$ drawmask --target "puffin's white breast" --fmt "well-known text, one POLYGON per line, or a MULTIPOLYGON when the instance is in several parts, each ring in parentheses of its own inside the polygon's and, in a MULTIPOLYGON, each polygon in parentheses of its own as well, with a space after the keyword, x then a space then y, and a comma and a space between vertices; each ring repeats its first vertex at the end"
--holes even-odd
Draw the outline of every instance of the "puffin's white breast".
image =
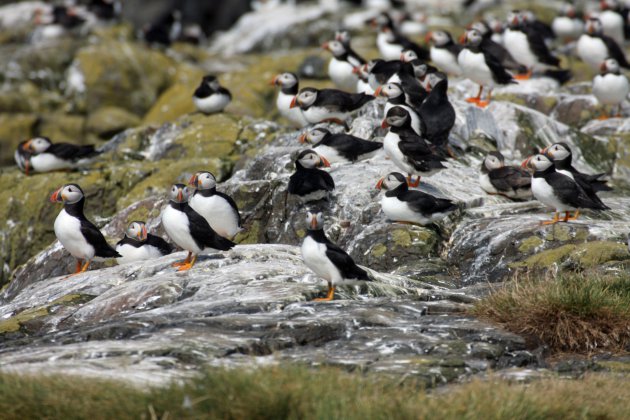
POLYGON ((174 209, 171 205, 167 205, 167 206, 162 213, 162 223, 167 234, 177 245, 186 250, 196 253, 203 251, 196 243, 189 231, 189 221, 186 214, 178 210, 174 209))
POLYGON ((444 48, 438 48, 432 45, 430 52, 431 60, 437 67, 443 71, 447 72, 448 74, 457 76, 461 75, 462 71, 461 67, 460 67, 456 57, 449 51, 444 48))
POLYGON ((340 283, 343 279, 340 272, 326 255, 326 245, 317 242, 308 235, 303 241, 301 249, 304 262, 313 272, 325 280, 330 281, 333 285, 340 283))
POLYGON ((62 210, 54 221, 54 229, 56 237, 70 254, 76 258, 87 260, 93 260, 95 253, 95 248, 86 240, 81 231, 81 224, 80 220, 68 214, 64 208, 62 210))
POLYGON ((309 124, 304 117, 302 111, 299 107, 291 108, 290 107, 294 95, 289 95, 284 93, 280 91, 277 98, 276 104, 279 111, 282 116, 287 119, 298 128, 301 128, 309 124))
POLYGON ((553 189, 543 177, 533 177, 531 185, 532 193, 536 199, 557 212, 570 211, 575 210, 575 208, 561 202, 554 193, 553 189))
POLYGON ((193 97, 193 101, 197 109, 203 113, 208 114, 216 113, 221 111, 228 105, 231 100, 229 96, 224 94, 218 93, 214 93, 209 96, 205 98, 201 98, 193 97))
POLYGON ((608 105, 617 105, 625 100, 629 92, 629 85, 628 80, 624 74, 607 74, 605 75, 596 75, 593 81, 593 93, 600 103, 608 105))
POLYGON ((464 75, 474 82, 486 87, 493 88, 495 83, 490 70, 485 61, 484 55, 481 53, 474 53, 468 49, 463 49, 458 56, 458 62, 462 70, 462 74, 464 75))
POLYGON ((219 196, 215 195, 209 197, 205 197, 200 194, 195 194, 189 201, 189 205, 198 213, 206 219, 214 231, 221 236, 231 239, 240 231, 238 224, 238 216, 234 210, 226 200, 219 196))
POLYGON ((577 53, 581 60, 585 62, 595 70, 598 71, 601 64, 608 56, 608 49, 605 43, 600 38, 592 37, 588 34, 584 34, 579 37, 576 47, 577 53))
POLYGON ((138 261, 143 261, 151 259, 158 258, 162 256, 162 254, 159 249, 151 245, 145 244, 139 247, 135 247, 129 244, 125 244, 121 245, 117 245, 116 250, 123 258, 117 258, 116 260, 118 264, 123 264, 138 261))

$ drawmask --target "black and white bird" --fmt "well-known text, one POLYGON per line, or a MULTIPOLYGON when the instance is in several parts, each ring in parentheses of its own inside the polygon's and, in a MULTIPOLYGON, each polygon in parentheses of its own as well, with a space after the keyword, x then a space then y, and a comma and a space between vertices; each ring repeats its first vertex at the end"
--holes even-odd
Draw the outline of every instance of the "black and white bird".
POLYGON ((630 64, 626 59, 625 53, 617 42, 612 38, 604 34, 601 22, 598 18, 590 17, 585 24, 585 31, 578 40, 576 45, 576 49, 578 57, 596 71, 600 71, 600 65, 608 58, 614 58, 622 68, 630 69, 630 64))
POLYGON ((580 185, 594 201, 600 201, 595 193, 599 191, 610 191, 613 189, 607 183, 606 174, 602 173, 591 175, 579 172, 572 164, 572 159, 573 155, 570 146, 563 142, 557 142, 546 148, 541 151, 552 159, 557 171, 571 177, 579 183, 580 185))
POLYGON ((196 190, 189 200, 190 207, 205 218, 214 231, 225 238, 232 239, 242 230, 242 222, 237 205, 231 197, 221 192, 216 190, 216 179, 212 173, 207 171, 198 171, 189 179, 189 184, 196 188, 196 190))
POLYGON ((579 209, 586 208, 596 210, 604 210, 609 208, 602 203, 598 203, 589 198, 585 192, 573 178, 557 171, 553 162, 547 155, 539 154, 530 157, 524 161, 522 166, 527 167, 533 170, 531 185, 532 193, 535 198, 547 206, 554 209, 554 218, 549 221, 545 221, 541 223, 545 225, 558 223, 560 221, 576 220, 579 215, 579 209), (560 219, 559 213, 565 212, 564 218, 560 219), (570 215, 571 211, 575 214, 570 215))
MULTIPOLYGON (((484 21, 476 21, 469 27, 478 31, 482 35, 481 48, 482 49, 497 58, 501 65, 508 70, 518 73, 527 73, 527 68, 517 62, 503 45, 492 38, 494 33, 488 23, 484 21)), ((503 37, 501 33, 501 40, 503 37)))
POLYGON ((116 259, 118 264, 123 264, 138 261, 145 261, 173 253, 174 247, 162 238, 148 233, 145 223, 141 221, 133 221, 128 226, 124 238, 116 244, 116 250, 122 257, 116 259))
POLYGON ((381 198, 381 207, 387 218, 397 223, 416 224, 424 226, 446 217, 450 213, 456 210, 458 206, 450 200, 435 197, 429 194, 416 190, 410 190, 405 177, 401 174, 397 172, 392 172, 385 177, 380 179, 376 186, 377 189, 386 191, 381 198))
POLYGON ((415 133, 421 134, 421 121, 418 113, 422 103, 427 95, 426 91, 421 87, 422 91, 411 91, 408 96, 399 83, 388 83, 376 89, 373 96, 387 98, 387 102, 384 107, 384 113, 385 115, 394 107, 398 106, 404 109, 408 112, 411 119, 410 124, 415 133))
POLYGON ((180 37, 182 30, 182 14, 180 10, 172 10, 160 16, 155 20, 142 28, 142 36, 145 41, 150 44, 168 46, 180 37))
POLYGON ((56 237, 63 246, 77 261, 75 274, 82 273, 87 270, 92 260, 103 258, 118 258, 122 256, 109 245, 98 228, 84 216, 85 196, 79 185, 75 184, 67 184, 54 191, 50 198, 50 202, 61 202, 65 205, 53 223, 56 237))
POLYGON ((556 37, 564 42, 575 41, 582 33, 584 29, 583 21, 575 6, 570 3, 563 3, 560 7, 558 14, 554 18, 552 22, 551 27, 556 37))
POLYGON ((427 42, 431 42, 430 57, 433 64, 443 71, 454 76, 461 76, 462 70, 458 62, 458 56, 462 48, 461 45, 455 43, 450 33, 442 30, 436 30, 428 33, 426 37, 427 42))
POLYGON ((436 85, 431 87, 431 91, 420 107, 419 112, 422 134, 425 139, 435 146, 441 148, 445 148, 448 142, 449 135, 455 123, 456 115, 454 108, 450 102, 447 95, 448 85, 448 80, 444 79, 439 81, 436 85))
POLYGON ((301 109, 306 121, 312 124, 323 122, 334 122, 343 124, 353 111, 357 110, 370 101, 375 99, 374 96, 368 95, 361 93, 349 93, 334 89, 317 89, 308 87, 301 89, 297 95, 293 98, 290 107, 293 108, 298 107, 301 109))
POLYGON ((430 59, 428 50, 413 42, 401 34, 395 26, 390 16, 386 13, 381 13, 372 21, 373 25, 378 26, 379 32, 377 36, 377 45, 381 57, 386 60, 398 60, 403 50, 413 50, 417 55, 419 59, 426 60, 430 59))
MULTIPOLYGON (((610 112, 610 117, 621 117, 621 105, 627 98, 630 88, 628 78, 620 72, 619 63, 613 58, 609 58, 600 64, 600 73, 594 77, 592 84, 592 90, 593 94, 602 105, 611 107, 610 112)), ((604 113, 599 119, 604 119, 609 118, 604 113)))
POLYGON ((199 86, 195 91, 193 95, 193 101, 196 108, 199 112, 207 115, 220 112, 231 102, 232 96, 229 90, 221 86, 217 78, 212 75, 206 75, 202 80, 199 86))
POLYGON ((625 17, 623 14, 623 10, 619 1, 617 0, 600 0, 600 7, 601 11, 597 14, 592 14, 600 19, 603 29, 603 33, 614 39, 618 45, 622 45, 626 39, 626 27, 627 11, 625 17))
POLYGON ((368 75, 368 81, 370 85, 374 90, 386 83, 401 69, 403 63, 399 59, 386 61, 380 59, 371 60, 363 66, 368 75))
POLYGON ((350 162, 372 158, 383 146, 381 142, 370 141, 344 133, 331 133, 328 129, 317 127, 301 135, 299 139, 303 143, 307 143, 312 146, 318 154, 330 163, 350 162))
POLYGON ((328 70, 329 77, 337 87, 337 88, 352 92, 356 92, 357 83, 359 79, 357 74, 353 70, 357 67, 363 66, 367 61, 360 56, 347 44, 342 43, 341 41, 333 40, 323 44, 322 48, 331 52, 333 56, 329 63, 328 70))
POLYGON ((48 137, 36 137, 19 144, 14 155, 18 167, 27 175, 33 172, 48 172, 58 170, 70 169, 91 163, 93 158, 102 152, 95 150, 94 145, 78 145, 66 143, 53 143, 48 137))
POLYGON ((299 108, 291 108, 291 103, 294 97, 298 94, 299 88, 299 80, 296 74, 287 72, 276 75, 272 80, 270 84, 281 87, 280 88, 276 102, 277 109, 281 115, 292 123, 295 127, 300 128, 304 127, 308 124, 302 112, 299 108))
POLYGON ((385 152, 396 166, 401 170, 408 174, 408 181, 410 186, 415 187, 419 185, 420 181, 420 176, 429 176, 445 168, 442 162, 446 159, 428 144, 425 139, 417 135, 411 127, 411 119, 408 112, 404 109, 400 107, 392 107, 388 112, 382 123, 382 128, 390 128, 384 139, 383 145, 385 152), (418 175, 417 181, 412 179, 412 175, 418 175))
POLYGON ((504 156, 499 152, 490 152, 484 159, 481 166, 481 172, 479 178, 479 182, 481 187, 486 193, 491 194, 501 195, 511 199, 522 200, 528 200, 532 198, 531 185, 531 175, 527 170, 513 166, 506 166, 504 156))
POLYGON ((328 239, 323 229, 323 218, 322 213, 314 213, 308 212, 306 219, 308 227, 307 233, 301 247, 302 257, 305 264, 318 276, 328 282, 328 288, 326 297, 314 299, 317 301, 328 301, 333 300, 336 287, 342 284, 353 284, 359 281, 371 281, 366 271, 356 265, 352 258, 342 249, 328 239))
POLYGON ((170 191, 170 202, 161 213, 162 224, 166 233, 174 243, 188 252, 186 259, 182 262, 173 263, 173 267, 179 267, 177 271, 185 271, 191 269, 196 261, 198 253, 208 250, 226 251, 236 246, 233 242, 216 233, 203 216, 196 212, 188 203, 192 190, 182 184, 174 184, 170 191))
POLYGON ((353 71, 357 76, 358 79, 357 84, 355 91, 358 93, 363 93, 369 95, 373 95, 375 90, 372 87, 369 81, 369 74, 367 70, 367 65, 362 65, 353 69, 353 71))
POLYGON ((334 181, 330 174, 317 168, 320 167, 330 167, 330 163, 316 152, 312 150, 308 149, 299 153, 295 162, 296 170, 294 174, 290 177, 288 187, 288 193, 298 196, 302 202, 307 202, 319 200, 327 198, 329 193, 334 190, 335 186, 334 181))
POLYGON ((474 82, 480 85, 478 94, 476 97, 465 99, 469 102, 474 103, 481 107, 487 106, 491 99, 491 92, 496 85, 503 85, 513 83, 517 83, 514 79, 511 74, 507 72, 498 59, 488 51, 484 50, 482 46, 482 36, 478 31, 471 29, 466 32, 463 37, 464 47, 458 57, 458 62, 465 76, 474 82), (484 87, 489 89, 486 100, 481 100, 482 92, 484 87))

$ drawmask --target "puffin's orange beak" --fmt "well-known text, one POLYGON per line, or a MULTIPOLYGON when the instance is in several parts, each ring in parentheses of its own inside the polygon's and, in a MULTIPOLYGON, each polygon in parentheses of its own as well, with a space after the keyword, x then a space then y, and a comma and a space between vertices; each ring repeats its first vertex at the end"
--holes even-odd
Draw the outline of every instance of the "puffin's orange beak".
POLYGON ((198 176, 199 175, 195 174, 193 175, 192 175, 188 182, 188 184, 193 186, 196 187, 197 187, 198 176))
POLYGON ((387 96, 385 95, 381 95, 383 88, 382 90, 382 86, 379 86, 374 92, 374 96, 378 97, 379 96, 387 96))
POLYGON ((329 161, 324 157, 320 155, 320 166, 326 167, 330 167, 331 166, 329 161))
POLYGON ((459 43, 463 45, 467 42, 467 34, 465 33, 461 35, 459 39, 459 43))
POLYGON ((278 77, 278 75, 277 75, 273 77, 269 83, 271 85, 277 85, 278 77))
POLYGON ((512 20, 512 22, 510 22, 514 25, 517 25, 518 23, 518 17, 515 16, 512 20))
POLYGON ((352 72, 354 74, 359 74, 360 70, 359 67, 353 67, 352 72))
POLYGON ((607 5, 606 1, 600 1, 600 8, 603 12, 604 11, 608 9, 608 5, 607 5))
POLYGON ((539 152, 542 154, 548 153, 547 152, 549 148, 549 146, 544 148, 539 152))
POLYGON ((381 124, 381 128, 388 128, 389 126, 389 124, 388 124, 386 119, 384 119, 381 124))
POLYGON ((141 232, 142 236, 142 240, 146 240, 148 233, 147 235, 147 230, 146 225, 143 225, 142 228, 141 232))
POLYGON ((317 229, 317 216, 315 215, 313 215, 311 219, 310 225, 312 229, 317 229))
POLYGON ((377 183, 375 188, 379 190, 383 189, 382 188, 382 185, 384 181, 384 177, 380 179, 377 183))
POLYGON ((306 137, 307 139, 306 133, 304 133, 300 135, 298 139, 299 139, 299 142, 303 144, 306 143, 306 137))
POLYGON ((64 187, 60 187, 60 188, 53 192, 50 197, 50 202, 62 202, 63 200, 62 193, 61 195, 62 189, 64 187))
POLYGON ((178 197, 178 202, 180 202, 180 204, 183 200, 183 192, 180 188, 178 191, 177 199, 178 197))
POLYGON ((297 105, 297 96, 294 96, 292 99, 291 103, 290 104, 290 108, 295 108, 297 105))
POLYGON ((321 47, 323 49, 329 50, 329 42, 326 42, 322 44, 321 47))
POLYGON ((429 43, 431 41, 432 37, 432 32, 430 31, 426 34, 425 39, 425 43, 429 43))
POLYGON ((600 66, 600 70, 601 72, 605 72, 607 69, 606 63, 604 60, 600 66))
POLYGON ((31 152, 33 152, 32 147, 32 139, 30 139, 22 146, 23 150, 31 152))
POLYGON ((532 158, 532 156, 530 156, 522 162, 521 167, 522 168, 529 168, 530 166, 530 162, 532 158))

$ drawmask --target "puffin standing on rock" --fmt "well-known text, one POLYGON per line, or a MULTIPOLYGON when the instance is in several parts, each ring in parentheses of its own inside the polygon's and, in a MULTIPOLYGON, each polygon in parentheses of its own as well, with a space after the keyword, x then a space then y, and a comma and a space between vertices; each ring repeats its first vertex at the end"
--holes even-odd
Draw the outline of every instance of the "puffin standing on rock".
POLYGON ((596 202, 589 198, 583 189, 573 178, 557 171, 553 162, 545 155, 539 154, 530 157, 523 162, 522 166, 527 167, 533 170, 531 185, 532 193, 537 200, 554 209, 554 218, 549 221, 542 221, 541 225, 554 224, 562 221, 577 220, 580 208, 587 208, 597 210, 605 210, 609 208, 601 202, 596 202), (565 217, 561 220, 558 213, 565 212, 565 217), (570 216, 572 210, 574 214, 570 216))
POLYGON ((340 124, 345 125, 345 120, 349 117, 350 113, 357 110, 370 101, 375 99, 374 96, 358 93, 351 94, 337 89, 317 89, 308 87, 301 89, 297 95, 293 98, 290 107, 293 108, 299 106, 307 122, 314 124, 322 122, 334 122, 340 124))
POLYGON ((178 271, 185 271, 191 269, 195 262, 199 253, 209 249, 226 251, 236 246, 233 242, 217 234, 208 223, 206 219, 189 206, 188 201, 193 192, 183 184, 173 184, 170 193, 170 201, 161 214, 162 222, 167 235, 179 246, 189 252, 184 262, 174 262, 171 266, 178 267, 178 271))
POLYGON ((90 159, 100 154, 102 152, 95 150, 94 145, 78 145, 66 143, 53 143, 48 137, 37 137, 20 143, 17 148, 14 156, 19 168, 27 175, 33 172, 48 172, 58 170, 71 169, 77 167, 78 165, 90 163, 90 159))
POLYGON ((277 108, 280 114, 298 128, 304 127, 308 124, 302 112, 299 108, 292 108, 291 103, 294 97, 299 92, 299 81, 297 75, 289 72, 285 72, 274 77, 271 82, 272 85, 280 86, 280 90, 276 102, 277 108))
POLYGON ((302 244, 301 250, 304 263, 317 275, 327 281, 328 285, 327 297, 314 299, 316 301, 329 301, 333 300, 336 286, 340 284, 351 284, 357 281, 373 281, 369 277, 366 271, 356 265, 352 258, 343 250, 327 238, 323 228, 323 218, 322 213, 314 213, 308 212, 306 219, 308 226, 307 234, 302 244))
POLYGON ((529 172, 524 169, 512 166, 506 166, 504 156, 499 152, 490 152, 485 158, 481 167, 481 173, 479 177, 480 186, 487 194, 496 194, 504 196, 511 199, 522 200, 528 200, 532 198, 531 185, 531 176, 529 172))
POLYGON ((123 257, 109 245, 97 227, 84 216, 85 195, 78 184, 67 184, 54 191, 50 198, 50 202, 62 202, 64 207, 55 220, 54 225, 55 234, 58 240, 71 255, 77 259, 76 271, 73 275, 85 272, 94 258, 118 258, 123 257), (82 266, 83 259, 85 262, 82 266))
POLYGON ((457 209, 457 205, 450 200, 435 197, 429 194, 416 190, 409 190, 407 182, 404 176, 397 172, 392 172, 385 177, 380 179, 376 186, 377 189, 386 191, 381 200, 381 207, 387 218, 397 223, 416 224, 424 226, 446 217, 450 213, 457 209))
POLYGON ((601 63, 608 58, 612 58, 616 60, 619 66, 630 70, 630 64, 626 59, 624 51, 614 39, 604 34, 601 21, 597 18, 591 17, 585 24, 585 33, 581 35, 577 42, 576 47, 577 54, 581 60, 588 64, 592 69, 596 71, 600 70, 601 63))
POLYGON ((237 205, 231 197, 223 193, 216 190, 216 179, 213 174, 207 171, 199 171, 190 178, 189 184, 197 189, 189 200, 190 207, 205 218, 214 231, 218 234, 229 239, 233 239, 236 234, 242 230, 241 219, 237 205))
POLYGON ((349 91, 355 91, 359 77, 353 70, 365 64, 366 60, 364 59, 351 49, 349 45, 337 40, 333 40, 323 44, 322 48, 331 52, 334 55, 329 64, 328 71, 329 77, 338 88, 349 91))
POLYGON ((431 41, 433 44, 430 50, 431 61, 440 69, 451 75, 457 76, 461 75, 462 70, 458 63, 458 56, 461 51, 462 47, 454 42, 450 33, 446 31, 432 31, 427 34, 426 39, 427 42, 431 41))
POLYGON ((290 194, 296 195, 304 202, 314 201, 326 198, 329 192, 334 190, 335 186, 334 181, 330 174, 316 168, 321 167, 330 167, 330 163, 324 158, 319 155, 313 150, 308 149, 299 153, 295 161, 296 171, 289 179, 288 192, 290 194))
POLYGON ((307 143, 312 145, 320 155, 330 163, 345 162, 355 162, 359 160, 368 159, 374 156, 378 150, 382 148, 383 143, 365 140, 358 137, 343 133, 334 134, 324 128, 317 127, 301 135, 299 139, 301 143, 307 143))
POLYGON ((125 237, 116 244, 116 250, 122 257, 116 259, 118 264, 122 264, 137 261, 143 261, 160 257, 172 253, 174 248, 167 242, 163 238, 147 233, 147 229, 145 223, 141 221, 132 221, 129 225, 125 233, 125 237))
POLYGON ((193 101, 198 111, 207 115, 220 112, 231 102, 232 96, 228 90, 220 85, 218 79, 212 75, 204 76, 200 84, 193 94, 193 101))
MULTIPOLYGON (((627 77, 621 73, 618 62, 613 58, 609 58, 600 64, 600 73, 594 77, 592 85, 592 92, 599 102, 604 106, 608 105, 611 107, 610 112, 610 117, 614 117, 621 118, 621 105, 626 99, 630 90, 630 86, 627 77)), ((603 113, 598 119, 606 119, 610 118, 603 113)))

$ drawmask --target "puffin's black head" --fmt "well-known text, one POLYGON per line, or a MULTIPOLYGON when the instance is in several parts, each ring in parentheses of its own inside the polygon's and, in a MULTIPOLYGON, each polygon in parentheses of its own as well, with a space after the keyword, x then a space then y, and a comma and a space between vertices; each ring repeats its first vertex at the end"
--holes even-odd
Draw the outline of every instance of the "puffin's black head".
POLYGON ((425 38, 426 43, 431 42, 438 47, 441 47, 453 42, 452 36, 449 32, 441 30, 433 31, 428 32, 425 38))
POLYGON ((317 98, 318 91, 315 88, 307 87, 301 89, 298 94, 293 99, 290 105, 291 108, 298 106, 301 108, 307 108, 313 104, 317 98))
POLYGON ((409 62, 409 63, 419 58, 416 52, 412 50, 410 50, 406 49, 401 52, 400 61, 405 62, 409 62))
POLYGON ((26 141, 23 145, 22 149, 27 152, 33 154, 37 154, 45 152, 52 144, 51 140, 46 137, 36 137, 26 141))
POLYGON ((323 157, 319 155, 314 151, 310 149, 308 149, 299 153, 296 159, 296 167, 301 167, 309 169, 320 167, 330 167, 330 163, 323 157))
POLYGON ((318 127, 304 133, 299 137, 299 141, 302 143, 314 144, 319 142, 325 137, 331 133, 328 129, 322 127, 318 127))
POLYGON ((322 212, 314 213, 309 211, 308 213, 307 211, 306 221, 308 228, 308 230, 319 230, 323 229, 323 216, 322 212))
POLYGON ((555 161, 561 161, 567 158, 573 156, 569 145, 563 142, 559 142, 553 144, 541 151, 555 161))
POLYGON ((619 74, 620 72, 620 67, 616 59, 612 58, 608 58, 602 62, 600 66, 600 70, 601 74, 605 74, 610 73, 619 74))
POLYGON ((387 176, 380 179, 376 185, 376 188, 380 190, 382 189, 388 191, 393 190, 403 185, 408 186, 407 181, 405 177, 401 173, 395 172, 390 172, 387 176))
POLYGON ((532 156, 527 159, 522 163, 521 167, 526 167, 533 170, 537 172, 541 172, 546 170, 554 166, 552 160, 547 156, 543 154, 539 154, 532 156))
POLYGON ((340 57, 347 53, 347 49, 343 43, 339 41, 335 40, 327 42, 326 41, 323 45, 322 43, 322 48, 327 50, 331 52, 332 53, 334 57, 340 57))
POLYGON ((492 170, 498 169, 505 166, 504 161, 504 156, 499 152, 490 152, 485 158, 482 165, 482 172, 486 173, 492 170))
POLYGON ((382 128, 393 127, 402 127, 410 121, 410 116, 407 110, 399 106, 395 106, 390 109, 387 114, 381 125, 382 128))
POLYGON ((213 75, 205 75, 202 80, 202 84, 206 84, 207 85, 214 90, 217 90, 220 86, 218 79, 213 75))
POLYGON ((144 221, 134 221, 129 224, 125 233, 126 236, 132 239, 135 239, 142 242, 147 239, 147 229, 144 221))
POLYGON ((298 84, 299 80, 298 81, 298 76, 294 73, 289 72, 285 72, 277 75, 271 80, 270 84, 283 87, 291 87, 298 84))
POLYGON ((465 45, 465 46, 476 47, 480 45, 482 41, 483 37, 482 36, 478 31, 474 29, 469 29, 471 30, 466 31, 462 37, 461 39, 461 43, 465 45))
POLYGON ((379 87, 374 91, 374 96, 381 96, 389 98, 396 98, 404 94, 402 87, 399 83, 388 83, 379 87))
POLYGON ((603 27, 601 22, 599 18, 594 16, 590 16, 592 17, 589 17, 585 24, 585 32, 591 35, 601 35, 603 31, 603 27))
POLYGON ((62 202, 65 204, 73 204, 78 202, 84 198, 84 194, 82 190, 79 185, 71 183, 73 184, 66 184, 55 191, 50 197, 50 202, 62 202))
POLYGON ((207 171, 197 171, 190 179, 188 183, 194 187, 199 190, 205 190, 212 189, 216 187, 216 178, 211 172, 207 171))
POLYGON ((409 62, 412 66, 415 78, 422 79, 430 72, 432 66, 430 66, 419 59, 415 59, 409 62))
POLYGON ((169 199, 176 203, 186 203, 192 194, 192 190, 183 184, 174 184, 171 189, 169 195, 169 199))
POLYGON ((368 73, 372 73, 372 72, 375 67, 376 66, 381 63, 384 63, 384 60, 380 59, 374 59, 367 62, 366 67, 368 73))

